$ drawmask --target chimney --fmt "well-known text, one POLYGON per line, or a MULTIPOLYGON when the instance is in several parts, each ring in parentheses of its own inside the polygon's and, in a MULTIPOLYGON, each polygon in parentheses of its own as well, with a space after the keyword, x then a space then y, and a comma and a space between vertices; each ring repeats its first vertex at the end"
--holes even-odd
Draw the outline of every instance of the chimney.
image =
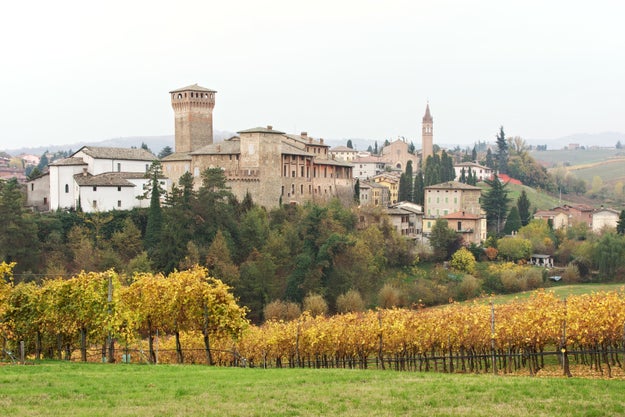
POLYGON ((307 138, 307 132, 301 132, 301 137, 306 138, 307 138))
POLYGON ((271 125, 267 125, 267 129, 270 130, 272 130, 272 126, 271 125))
POLYGON ((323 146, 324 142, 324 139, 320 138, 319 140, 321 145, 322 144, 323 146))
POLYGON ((87 172, 88 168, 87 167, 83 167, 83 171, 82 174, 83 176, 87 176, 88 170, 87 172))

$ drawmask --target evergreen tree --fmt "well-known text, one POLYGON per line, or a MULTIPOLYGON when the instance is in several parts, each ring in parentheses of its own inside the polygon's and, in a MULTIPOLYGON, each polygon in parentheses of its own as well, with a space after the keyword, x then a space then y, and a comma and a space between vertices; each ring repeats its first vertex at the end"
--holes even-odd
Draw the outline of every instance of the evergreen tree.
POLYGON ((373 149, 371 145, 370 144, 367 149, 367 153, 368 152, 371 154, 375 153, 373 151, 373 149))
POLYGON ((174 153, 171 147, 170 146, 166 146, 159 152, 158 157, 160 159, 162 159, 174 153))
POLYGON ((519 213, 518 206, 513 206, 510 210, 509 214, 508 214, 503 232, 507 235, 509 235, 519 230, 522 226, 521 219, 519 213))
POLYGON ((619 219, 617 223, 617 227, 616 229, 618 234, 623 235, 625 234, 625 210, 622 210, 620 213, 619 219))
POLYGON ((158 161, 154 161, 146 174, 150 180, 150 185, 146 192, 150 197, 150 204, 148 212, 148 216, 146 230, 144 240, 144 244, 149 255, 153 255, 154 251, 161 241, 161 235, 163 224, 163 216, 160 201, 161 196, 164 192, 160 184, 162 176, 162 164, 158 161))
POLYGON ((504 130, 502 125, 499 133, 496 137, 497 139, 496 141, 498 149, 497 156, 497 167, 498 173, 506 174, 508 170, 508 161, 509 155, 508 144, 506 140, 504 130))
POLYGON ((359 179, 357 179, 354 188, 354 200, 358 205, 360 202, 360 184, 359 179))
POLYGON ((441 153, 440 162, 440 182, 454 181, 455 177, 455 171, 453 165, 453 159, 448 155, 446 151, 443 150, 441 153))
POLYGON ((494 158, 492 152, 490 148, 488 148, 486 154, 485 165, 490 168, 493 169, 495 169, 495 165, 494 158))
POLYGON ((24 196, 21 191, 16 178, 6 180, 0 180, 0 261, 11 262, 17 262, 14 271, 20 273, 26 271, 32 271, 36 265, 38 254, 38 248, 37 227, 32 218, 31 214, 26 212, 23 208, 24 202, 24 196))
POLYGON ((346 147, 352 149, 353 149, 353 147, 352 140, 350 139, 348 140, 347 141, 346 147))
POLYGON ((405 201, 412 201, 413 199, 413 186, 414 178, 413 171, 412 160, 408 160, 406 167, 405 173, 406 179, 406 185, 407 193, 405 201))
POLYGON ((413 189, 413 202, 417 204, 424 205, 424 184, 423 175, 420 170, 415 177, 413 189))
POLYGON ((526 226, 529 222, 531 218, 530 207, 530 202, 524 189, 517 200, 517 207, 521 222, 522 226, 526 226))
POLYGON ((481 204, 486 213, 487 221, 490 230, 498 235, 501 233, 506 217, 508 211, 507 207, 510 200, 508 196, 507 184, 502 184, 498 177, 496 175, 492 180, 488 179, 485 180, 486 184, 490 186, 490 189, 483 194, 481 204))
POLYGON ((459 182, 463 183, 467 183, 467 178, 466 174, 465 169, 466 168, 462 167, 461 172, 460 179, 459 177, 459 182))
POLYGON ((377 139, 374 143, 374 147, 373 152, 374 155, 378 155, 378 146, 377 139))
POLYGON ((407 201, 409 193, 408 192, 408 182, 406 177, 407 177, 405 173, 402 173, 399 180, 398 199, 400 201, 407 201))
POLYGON ((477 150, 475 145, 472 150, 471 159, 472 157, 472 162, 477 162, 477 150))
POLYGON ((411 141, 408 147, 408 153, 412 154, 413 156, 416 152, 416 148, 414 142, 411 141))
POLYGON ((427 157, 424 175, 424 185, 427 186, 438 184, 442 182, 441 177, 441 164, 439 154, 435 154, 427 157))

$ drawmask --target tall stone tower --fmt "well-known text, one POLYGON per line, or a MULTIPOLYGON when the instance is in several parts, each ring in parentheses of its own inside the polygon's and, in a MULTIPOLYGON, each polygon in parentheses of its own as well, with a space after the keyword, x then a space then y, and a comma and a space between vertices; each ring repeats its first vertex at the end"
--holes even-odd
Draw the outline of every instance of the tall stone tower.
POLYGON ((215 102, 215 91, 194 84, 186 87, 170 91, 172 105, 175 115, 175 153, 187 153, 195 151, 202 147, 213 143, 213 128, 212 115, 215 102))
POLYGON ((428 156, 433 156, 433 119, 430 113, 429 102, 426 107, 425 115, 423 116, 422 123, 422 166, 425 166, 426 161, 428 156))

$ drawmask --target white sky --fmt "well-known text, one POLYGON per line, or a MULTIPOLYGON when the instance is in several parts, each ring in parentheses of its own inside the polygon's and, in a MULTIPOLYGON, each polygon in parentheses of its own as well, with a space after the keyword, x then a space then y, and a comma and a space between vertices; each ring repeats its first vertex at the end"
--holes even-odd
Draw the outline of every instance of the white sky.
POLYGON ((267 125, 292 133, 304 131, 317 138, 338 139, 346 138, 393 139, 402 135, 420 145, 421 120, 428 99, 434 119, 434 143, 464 144, 493 139, 502 124, 507 135, 528 138, 554 138, 574 133, 625 132, 625 0, 525 0, 385 0, 257 0, 88 1, 12 1, 2 7, 0 27, 2 62, 0 66, 0 149, 101 140, 117 137, 173 134, 174 126, 168 91, 194 83, 217 90, 214 129, 232 131, 267 125))

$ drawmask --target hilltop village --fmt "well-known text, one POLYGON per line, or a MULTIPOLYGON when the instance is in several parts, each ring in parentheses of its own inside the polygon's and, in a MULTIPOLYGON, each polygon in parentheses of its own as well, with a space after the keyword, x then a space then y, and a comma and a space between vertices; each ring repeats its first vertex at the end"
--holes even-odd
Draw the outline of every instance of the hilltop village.
POLYGON ((51 277, 65 277, 85 271, 118 271, 128 285, 138 273, 170 273, 199 265, 231 287, 253 321, 288 316, 312 297, 332 312, 375 307, 431 305, 474 297, 485 292, 512 292, 549 285, 551 278, 568 282, 608 280, 618 277, 625 266, 621 252, 625 214, 608 206, 620 204, 618 182, 611 196, 605 194, 606 186, 593 179, 592 185, 559 168, 548 170, 534 159, 523 139, 506 137, 502 126, 493 145, 478 141, 472 148, 444 149, 435 143, 434 118, 428 102, 421 118, 421 149, 408 139, 387 140, 363 150, 354 149, 350 141, 337 147, 307 132, 287 133, 272 126, 246 127, 224 140, 214 140, 213 112, 218 92, 195 84, 169 91, 175 131, 174 148, 166 147, 157 156, 146 147, 118 148, 86 145, 75 151, 53 156, 40 172, 33 171, 23 186, 16 179, 0 182, 0 227, 11 232, 3 233, 0 248, 2 260, 15 263, 16 282, 43 282, 51 277), (27 209, 21 206, 24 187, 27 209), (557 195, 577 200, 561 200, 557 195))
MULTIPOLYGON (((358 151, 348 146, 329 147, 322 138, 315 138, 306 132, 295 134, 283 132, 270 126, 247 128, 222 141, 213 142, 213 111, 216 99, 216 91, 195 84, 170 91, 171 105, 174 111, 175 145, 173 152, 160 159, 162 170, 161 185, 170 192, 184 173, 191 173, 196 190, 200 185, 202 172, 209 168, 220 168, 233 195, 241 202, 247 195, 257 204, 270 210, 284 204, 326 203, 335 198, 347 205, 355 201, 360 207, 381 208, 388 215, 397 232, 404 236, 423 242, 430 234, 437 218, 446 219, 453 230, 461 234, 465 244, 482 244, 487 236, 487 216, 480 203, 482 189, 475 184, 496 177, 503 182, 520 182, 496 170, 491 162, 488 166, 479 163, 476 155, 456 161, 434 144, 434 121, 428 104, 422 119, 420 151, 403 139, 387 142, 377 150, 358 151), (448 172, 439 183, 418 184, 417 173, 425 173, 428 159, 448 172)), ((142 198, 151 180, 144 175, 157 157, 146 149, 111 148, 85 146, 69 156, 50 163, 46 172, 27 182, 27 205, 40 211, 73 210, 79 208, 86 213, 149 207, 149 201, 142 198)), ((557 207, 535 213, 533 217, 552 221, 558 228, 567 226, 569 220, 584 220, 594 231, 606 226, 616 227, 619 212, 609 209, 595 210, 591 207, 581 205, 557 207)))

